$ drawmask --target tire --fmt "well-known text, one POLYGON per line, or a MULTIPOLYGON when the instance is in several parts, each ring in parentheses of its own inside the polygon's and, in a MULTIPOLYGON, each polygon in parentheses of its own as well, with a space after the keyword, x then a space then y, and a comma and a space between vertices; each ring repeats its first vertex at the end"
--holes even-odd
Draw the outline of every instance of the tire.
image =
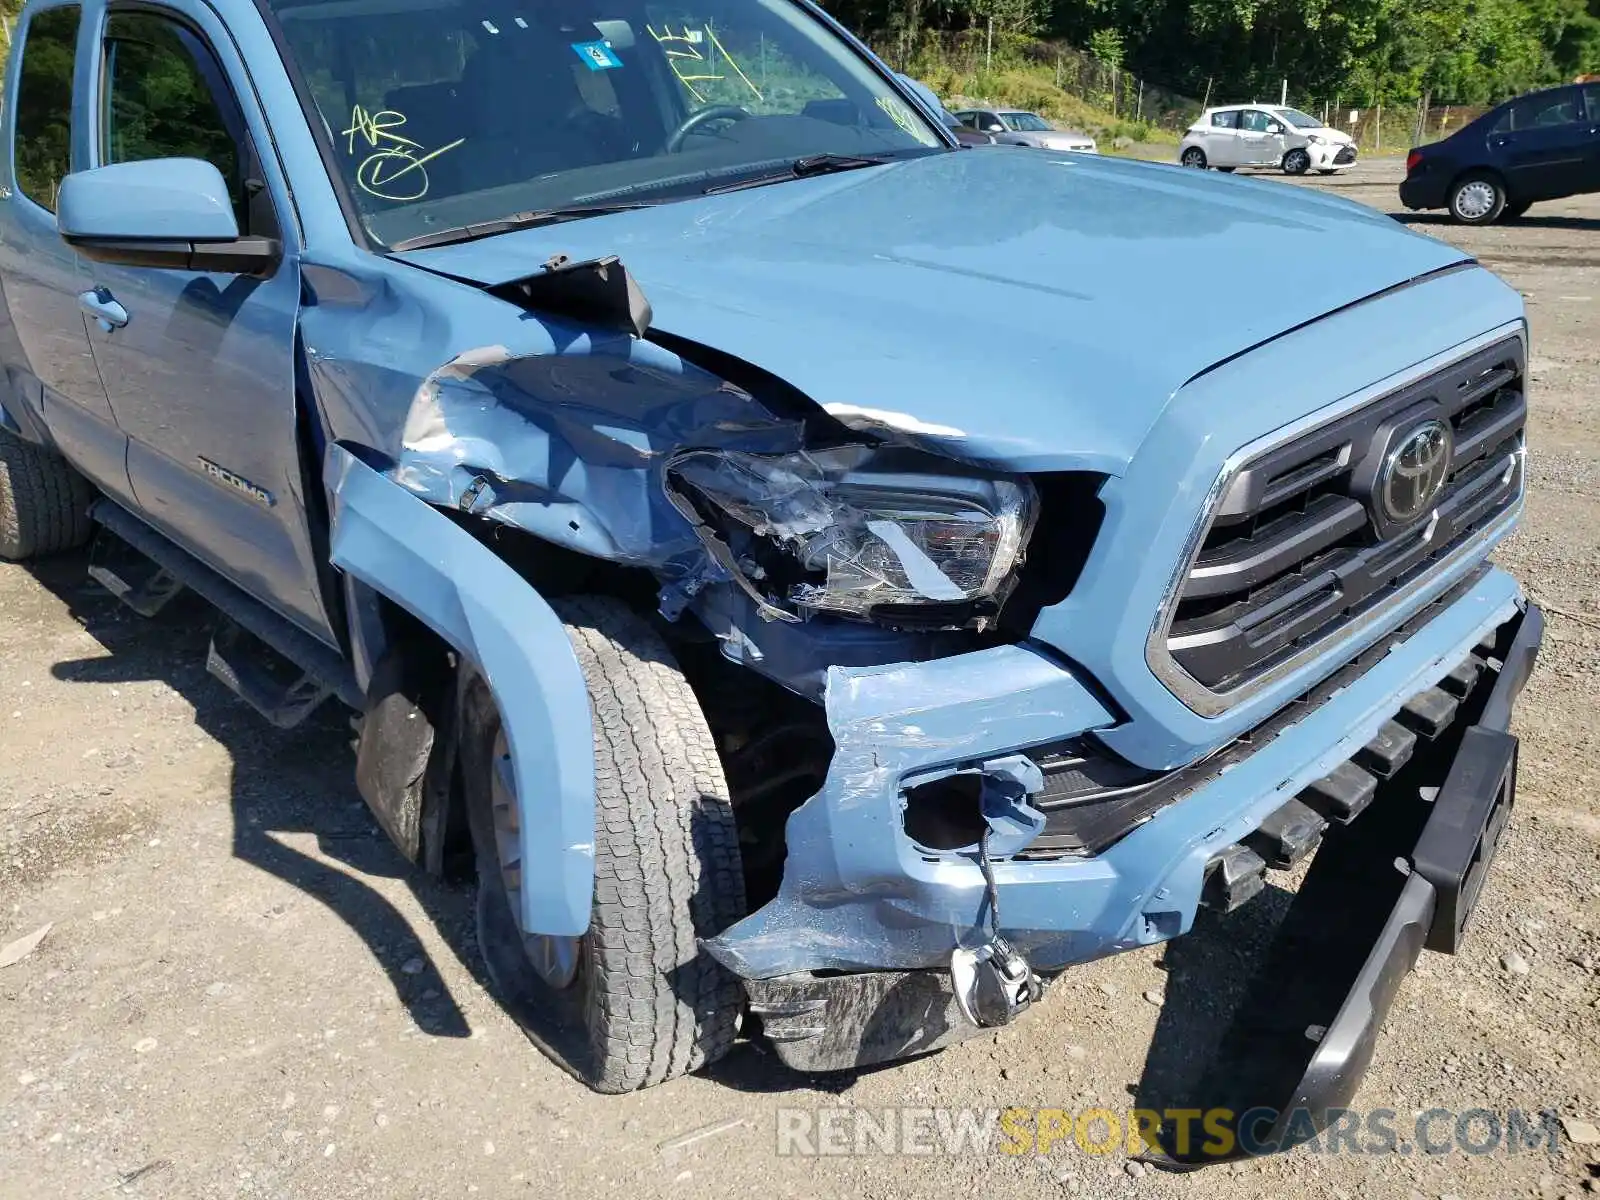
POLYGON ((1525 215, 1531 206, 1531 202, 1520 202, 1513 204, 1508 203, 1502 211, 1499 218, 1500 222, 1512 222, 1518 220, 1525 215))
POLYGON ((1319 175, 1326 176, 1330 176, 1337 173, 1337 168, 1319 168, 1318 171, 1319 175))
POLYGON ((73 549, 87 542, 92 526, 87 512, 93 492, 85 479, 53 451, 25 441, 4 429, 0 429, 0 559, 20 561, 73 549))
POLYGON ((1469 172, 1452 184, 1447 203, 1451 217, 1459 223, 1469 225, 1488 225, 1497 220, 1507 205, 1504 186, 1498 177, 1486 172, 1469 172))
POLYGON ((1230 166, 1215 167, 1215 169, 1222 173, 1228 173, 1230 174, 1235 172, 1237 168, 1230 166))
POLYGON ((1302 148, 1293 148, 1286 153, 1282 161, 1282 168, 1285 174, 1293 176, 1305 175, 1312 163, 1309 154, 1302 148))
POLYGON ((599 1093, 622 1093, 650 1086, 711 1063, 728 1052, 735 1038, 743 997, 738 981, 697 946, 744 916, 745 895, 734 817, 717 751, 698 703, 662 638, 642 618, 609 597, 554 600, 584 672, 590 696, 596 761, 595 891, 589 931, 580 939, 523 938, 514 914, 512 889, 521 879, 514 862, 504 868, 505 803, 497 827, 495 770, 504 745, 500 718, 486 684, 476 677, 463 690, 459 775, 478 869, 478 939, 491 979, 513 1016, 558 1064, 599 1093))
POLYGON ((1207 169, 1207 158, 1203 150, 1196 146, 1192 146, 1185 149, 1180 156, 1180 164, 1185 167, 1197 169, 1207 169))

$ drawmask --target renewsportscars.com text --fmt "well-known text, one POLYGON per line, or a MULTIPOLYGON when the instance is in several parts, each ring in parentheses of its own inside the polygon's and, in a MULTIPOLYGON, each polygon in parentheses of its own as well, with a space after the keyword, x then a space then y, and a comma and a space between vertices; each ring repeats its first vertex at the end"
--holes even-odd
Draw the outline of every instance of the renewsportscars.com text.
POLYGON ((979 1108, 825 1106, 820 1108, 785 1107, 777 1109, 776 1152, 782 1156, 1051 1154, 1061 1152, 1103 1155, 1121 1152, 1132 1155, 1161 1149, 1156 1130, 1168 1130, 1167 1148, 1177 1155, 1222 1158, 1268 1154, 1295 1145, 1304 1153, 1374 1155, 1511 1154, 1559 1150, 1559 1124, 1553 1111, 1434 1108, 1403 1116, 1394 1109, 1332 1109, 1327 1127, 1318 1133, 1309 1110, 1290 1110, 1277 1136, 1279 1111, 1263 1107, 1237 1114, 1229 1109, 979 1108))

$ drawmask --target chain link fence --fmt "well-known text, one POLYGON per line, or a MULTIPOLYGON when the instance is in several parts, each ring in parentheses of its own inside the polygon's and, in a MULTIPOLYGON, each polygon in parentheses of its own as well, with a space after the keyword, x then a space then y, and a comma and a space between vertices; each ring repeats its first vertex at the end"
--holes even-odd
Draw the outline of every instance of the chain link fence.
POLYGON ((1085 124, 1083 108, 1096 110, 1103 131, 1125 134, 1139 141, 1156 129, 1176 134, 1186 129, 1203 109, 1199 101, 1152 84, 1065 43, 1044 41, 979 28, 960 32, 898 31, 867 33, 866 40, 893 68, 923 80, 946 98, 1010 105, 1085 124))
POLYGON ((1447 137, 1489 110, 1486 106, 1424 106, 1418 102, 1361 107, 1330 103, 1306 110, 1320 117, 1328 124, 1350 134, 1364 151, 1376 154, 1403 154, 1411 147, 1447 137))

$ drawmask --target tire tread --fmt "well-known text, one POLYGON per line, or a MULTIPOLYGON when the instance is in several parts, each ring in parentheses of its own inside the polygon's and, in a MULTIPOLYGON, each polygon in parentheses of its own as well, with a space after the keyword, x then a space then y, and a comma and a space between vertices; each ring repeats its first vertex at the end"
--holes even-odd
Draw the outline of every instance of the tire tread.
POLYGON ((86 480, 62 458, 50 450, 22 440, 8 430, 0 429, 0 558, 18 561, 73 549, 87 542, 92 526, 88 513, 92 492, 86 480))
POLYGON ((744 915, 743 879, 733 813, 714 741, 694 694, 660 635, 623 603, 606 597, 557 598, 552 605, 564 622, 589 686, 596 761, 595 911, 590 926, 592 978, 591 1085, 605 1092, 631 1091, 692 1071, 723 1056, 734 1042, 742 996, 738 981, 699 948, 699 938, 714 936, 744 915))

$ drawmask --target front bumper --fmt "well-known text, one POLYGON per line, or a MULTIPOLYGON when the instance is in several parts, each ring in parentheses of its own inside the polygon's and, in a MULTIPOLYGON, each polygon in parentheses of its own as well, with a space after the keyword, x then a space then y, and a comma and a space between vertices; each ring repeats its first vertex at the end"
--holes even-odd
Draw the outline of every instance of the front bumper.
POLYGON ((1353 145, 1342 143, 1325 143, 1306 146, 1311 159, 1313 168, 1320 170, 1338 170, 1354 165, 1357 158, 1357 151, 1353 145))
MULTIPOLYGON (((1195 1147, 1169 1135, 1147 1161, 1178 1170, 1286 1149, 1318 1133, 1352 1098, 1371 1060, 1376 1035, 1403 979, 1424 947, 1453 954, 1467 925, 1514 800, 1517 742, 1507 731, 1512 704, 1530 675, 1542 639, 1543 617, 1536 607, 1517 600, 1509 616, 1491 623, 1443 685, 1471 678, 1453 715, 1374 795, 1359 817, 1330 830, 1203 1079, 1181 1107, 1206 1112, 1208 1135, 1222 1129, 1232 1136, 1195 1147)), ((783 1061, 803 1071, 847 1069, 947 1046, 980 1032, 959 1014, 946 971, 926 969, 825 974, 802 972, 746 981, 752 1009, 783 1061)), ((1070 894, 1061 894, 1060 911, 1075 913, 1070 894)))
MULTIPOLYGON (((836 748, 824 788, 789 818, 785 875, 777 897, 706 945, 736 976, 755 981, 811 972, 944 969, 954 948, 982 941, 986 908, 982 873, 971 850, 938 851, 913 842, 903 827, 906 784, 939 771, 995 765, 1025 750, 1112 724, 1114 715, 1071 668, 1025 647, 1011 646, 917 664, 830 671, 825 705, 836 748)), ((1211 863, 1293 799, 1372 743, 1400 707, 1450 674, 1485 636, 1515 615, 1523 602, 1515 581, 1499 569, 1485 568, 1460 580, 1432 611, 1414 611, 1415 628, 1362 673, 1285 725, 1097 855, 1031 861, 1021 854, 994 864, 1004 934, 1042 972, 1178 936, 1191 928, 1211 863)))
POLYGON ((1530 675, 1543 638, 1544 620, 1538 607, 1530 605, 1496 630, 1484 650, 1500 669, 1487 673, 1462 708, 1455 732, 1395 783, 1394 792, 1365 819, 1329 836, 1280 927, 1272 948, 1192 1099, 1199 1106, 1225 1114, 1219 1124, 1234 1134, 1199 1147, 1173 1145, 1169 1130, 1157 1164, 1191 1166, 1290 1149, 1325 1129, 1351 1101, 1370 1063, 1378 1029, 1423 948, 1453 954, 1459 946, 1516 797, 1517 739, 1507 732, 1513 703, 1530 675), (1420 790, 1438 787, 1431 805, 1420 790))

